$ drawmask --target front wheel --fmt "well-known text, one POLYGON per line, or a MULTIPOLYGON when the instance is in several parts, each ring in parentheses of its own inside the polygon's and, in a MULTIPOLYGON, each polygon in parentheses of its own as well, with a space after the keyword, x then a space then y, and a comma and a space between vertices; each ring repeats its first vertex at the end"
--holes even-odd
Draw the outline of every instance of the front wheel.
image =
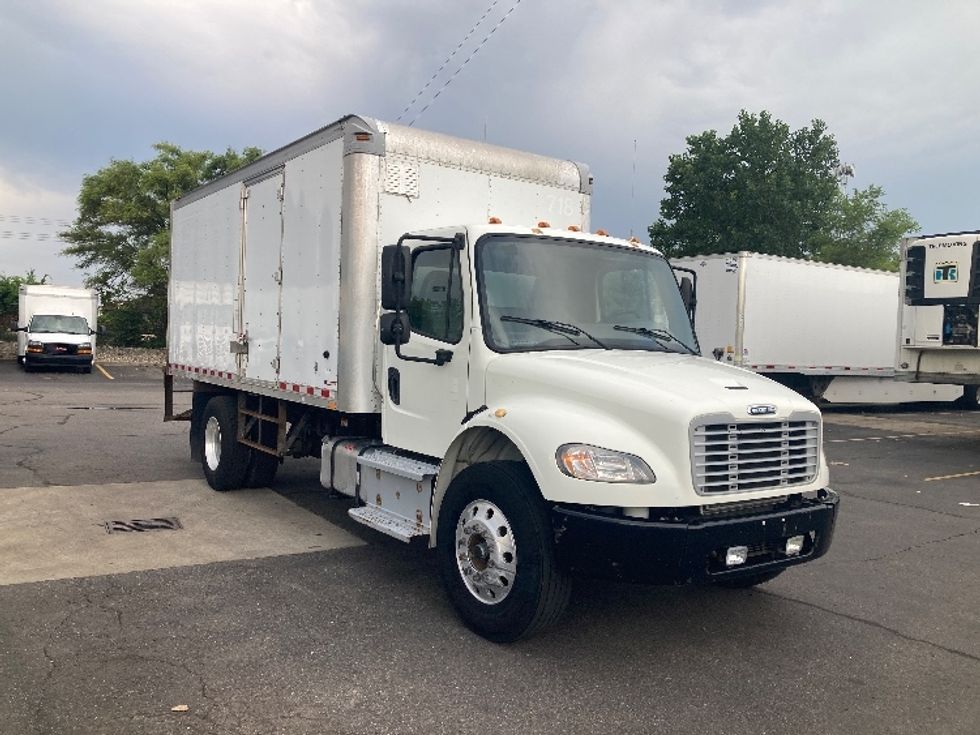
POLYGON ((528 637, 557 621, 568 605, 571 586, 568 574, 557 565, 550 518, 528 467, 521 462, 499 461, 474 465, 464 470, 451 484, 439 514, 437 544, 440 572, 449 598, 467 626, 493 642, 509 642, 528 637))

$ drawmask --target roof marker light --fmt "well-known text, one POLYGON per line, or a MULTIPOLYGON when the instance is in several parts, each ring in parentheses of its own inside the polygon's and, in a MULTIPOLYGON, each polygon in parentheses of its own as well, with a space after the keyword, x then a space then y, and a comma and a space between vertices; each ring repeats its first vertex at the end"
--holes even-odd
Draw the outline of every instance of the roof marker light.
POLYGON ((598 229, 595 231, 595 235, 604 237, 608 236, 608 232, 606 230, 602 229, 598 229))
POLYGON ((537 227, 542 228, 551 228, 551 224, 547 221, 542 220, 537 223, 537 227))
POLYGON ((580 226, 574 225, 569 225, 567 229, 568 231, 575 232, 580 232, 581 230, 580 226))
POLYGON ((498 217, 494 216, 490 216, 488 220, 488 224, 495 225, 503 224, 502 223, 502 219, 498 217))

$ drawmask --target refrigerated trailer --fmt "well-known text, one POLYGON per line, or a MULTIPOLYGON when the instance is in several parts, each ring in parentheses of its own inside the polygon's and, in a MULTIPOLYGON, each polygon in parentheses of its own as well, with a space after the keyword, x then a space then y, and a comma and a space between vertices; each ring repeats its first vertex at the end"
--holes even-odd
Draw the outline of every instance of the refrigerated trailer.
POLYGON ((964 398, 975 407, 980 407, 980 260, 980 231, 922 236, 904 241, 901 250, 902 297, 898 309, 900 327, 896 363, 899 378, 912 381, 942 381, 964 385, 964 398))
POLYGON ((954 401, 963 395, 962 387, 929 383, 913 384, 896 380, 894 363, 900 276, 896 273, 743 251, 735 253, 677 258, 671 264, 693 269, 697 273, 698 299, 696 330, 704 352, 723 362, 764 374, 812 398, 834 403, 896 403, 914 401, 954 401))
POLYGON ((700 356, 691 321, 692 284, 650 246, 589 231, 592 179, 585 165, 350 115, 179 199, 173 205, 166 406, 172 419, 174 378, 193 380, 189 445, 212 489, 268 484, 285 456, 319 456, 321 485, 349 498, 353 520, 407 543, 417 539, 435 549, 447 594, 467 626, 495 641, 517 640, 555 621, 569 600, 569 575, 597 573, 662 583, 713 582, 730 586, 754 585, 828 551, 839 500, 828 484, 820 413, 811 402, 771 381, 700 356))

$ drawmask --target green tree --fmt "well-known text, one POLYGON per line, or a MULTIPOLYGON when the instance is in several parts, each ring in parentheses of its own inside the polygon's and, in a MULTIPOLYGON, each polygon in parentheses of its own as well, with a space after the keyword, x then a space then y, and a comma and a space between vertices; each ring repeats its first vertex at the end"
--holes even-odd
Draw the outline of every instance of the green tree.
POLYGON ((905 209, 888 210, 881 200, 884 191, 878 186, 872 185, 863 190, 856 190, 849 196, 843 194, 839 196, 835 219, 824 240, 817 245, 816 259, 820 261, 888 270, 897 270, 899 262, 898 246, 903 236, 918 230, 920 226, 905 209))
POLYGON ((60 235, 69 244, 62 253, 78 258, 77 267, 87 271, 86 285, 100 291, 107 329, 111 327, 114 311, 121 310, 120 321, 132 326, 126 333, 148 333, 163 335, 166 323, 166 298, 169 267, 170 203, 184 193, 249 163, 262 155, 258 148, 248 147, 239 152, 230 148, 220 155, 209 151, 188 151, 170 143, 162 142, 154 145, 156 156, 148 161, 114 160, 94 174, 84 177, 78 199, 78 215, 70 229, 60 235))
POLYGON ((660 216, 649 228, 650 242, 671 257, 748 250, 791 257, 830 260, 844 257, 848 263, 878 267, 889 262, 901 236, 917 226, 905 210, 888 211, 881 202, 882 189, 872 186, 849 197, 841 193, 838 177, 839 150, 835 139, 821 119, 796 131, 764 111, 756 115, 742 110, 730 134, 724 137, 712 130, 688 137, 686 152, 670 156, 665 187, 667 196, 661 201, 660 216))
POLYGON ((34 285, 47 283, 48 275, 38 277, 35 270, 29 269, 24 276, 7 276, 0 273, 0 317, 3 321, 0 325, 4 329, 8 326, 7 322, 16 317, 19 309, 19 290, 21 285, 34 285))

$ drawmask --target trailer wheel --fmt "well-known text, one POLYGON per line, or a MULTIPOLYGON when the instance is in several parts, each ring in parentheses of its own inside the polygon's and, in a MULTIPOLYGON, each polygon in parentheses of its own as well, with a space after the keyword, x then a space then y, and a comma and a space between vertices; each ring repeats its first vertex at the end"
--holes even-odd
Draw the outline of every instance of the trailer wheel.
POLYGON ((215 396, 209 400, 205 408, 202 420, 203 428, 200 434, 202 441, 201 453, 203 470, 208 483, 214 490, 223 491, 237 489, 244 485, 250 458, 250 451, 237 440, 237 402, 233 396, 215 396))
POLYGON ((964 385, 963 394, 957 403, 963 408, 973 410, 980 410, 980 386, 976 385, 964 385))
POLYGON ((569 603, 571 585, 569 577, 557 564, 550 518, 528 467, 520 462, 498 461, 474 465, 464 470, 452 483, 440 511, 437 544, 440 571, 448 597, 466 625, 479 634, 494 642, 509 642, 531 636, 557 621, 569 603))
POLYGON ((777 569, 746 576, 715 581, 716 585, 732 589, 742 589, 752 587, 769 581, 776 578, 786 570, 782 569, 777 569))

